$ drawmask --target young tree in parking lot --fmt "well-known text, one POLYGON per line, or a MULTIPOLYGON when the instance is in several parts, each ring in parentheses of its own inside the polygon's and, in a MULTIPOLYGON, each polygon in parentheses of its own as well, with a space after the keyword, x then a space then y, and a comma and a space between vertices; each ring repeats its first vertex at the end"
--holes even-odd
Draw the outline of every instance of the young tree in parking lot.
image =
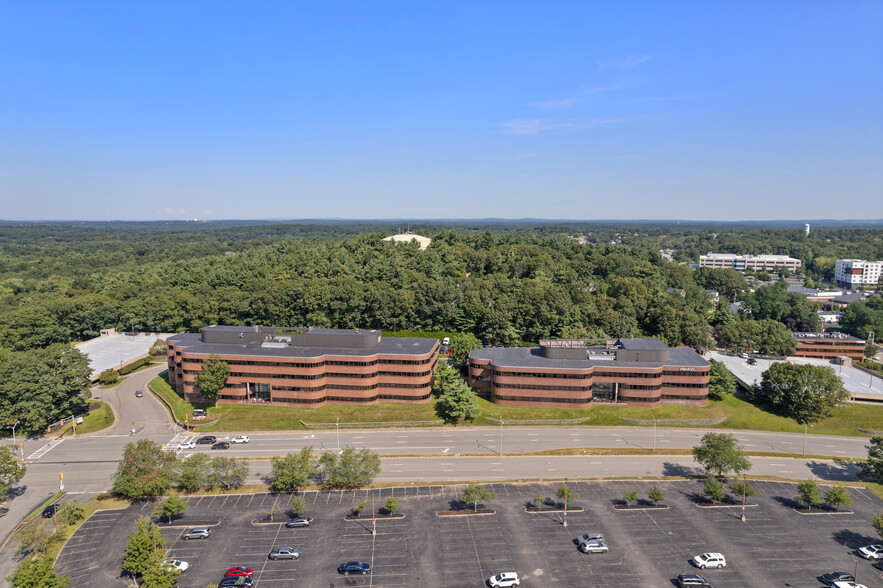
POLYGON ((28 558, 24 560, 14 573, 7 578, 13 588, 65 588, 71 581, 70 576, 59 576, 54 569, 54 558, 46 555, 35 559, 28 558))
POLYGON ((635 491, 627 491, 623 493, 623 498, 626 502, 627 506, 630 506, 632 502, 637 501, 638 493, 635 491))
POLYGON ((545 501, 545 497, 541 494, 538 493, 538 494, 533 497, 532 502, 535 503, 535 504, 537 508, 541 506, 545 501))
POLYGON ((654 486, 648 493, 648 498, 655 504, 657 504, 663 500, 664 500, 664 495, 658 487, 654 486))
POLYGON ((556 497, 560 500, 567 503, 567 504, 571 504, 574 500, 578 499, 578 495, 576 493, 572 492, 570 488, 563 484, 556 489, 556 497))
POLYGON ((353 446, 347 446, 342 450, 340 455, 330 452, 325 453, 319 460, 323 468, 324 485, 329 488, 338 489, 353 489, 367 485, 379 474, 381 469, 379 455, 366 448, 357 451, 353 446))
POLYGON ((365 509, 367 505, 367 501, 360 501, 357 505, 357 506, 353 508, 353 513, 357 516, 359 516, 364 509, 365 509))
POLYGON ((744 478, 742 479, 734 479, 729 487, 734 496, 740 496, 749 497, 755 495, 755 492, 750 482, 744 478))
POLYGON ((693 448, 693 456, 709 473, 718 477, 722 477, 733 471, 737 475, 750 469, 751 465, 738 446, 735 437, 730 434, 709 432, 702 436, 700 445, 693 448))
POLYGON ((148 517, 142 516, 137 520, 135 532, 129 536, 122 566, 122 570, 136 576, 141 576, 154 560, 156 552, 165 545, 165 540, 162 536, 157 526, 152 523, 148 517))
POLYGON ((861 478, 867 481, 883 484, 883 436, 875 436, 870 439, 870 445, 866 446, 868 453, 867 461, 861 464, 862 470, 861 478))
POLYGON ((176 516, 185 513, 189 506, 188 503, 178 496, 176 495, 171 495, 165 499, 161 507, 155 510, 153 514, 157 515, 169 522, 176 516))
POLYGON ((291 513, 296 517, 304 515, 306 508, 305 499, 301 496, 294 496, 291 500, 289 505, 291 513))
POLYGON ((711 475, 706 477, 704 483, 703 493, 711 502, 719 502, 724 500, 725 496, 725 491, 723 485, 717 477, 711 475))
POLYGON ((75 500, 71 500, 62 504, 58 509, 57 518, 62 524, 69 525, 73 525, 85 518, 85 508, 75 500))
POLYGON ((853 501, 847 489, 843 486, 839 485, 834 485, 825 493, 824 502, 834 507, 839 511, 842 506, 849 506, 853 501))
POLYGON ((230 375, 230 369, 228 364, 215 354, 211 354, 208 359, 202 362, 201 369, 196 377, 195 382, 203 396, 210 399, 216 398, 218 394, 224 387, 230 375))
POLYGON ((186 492, 192 492, 207 484, 211 471, 211 459, 206 453, 196 453, 180 462, 180 472, 177 484, 180 489, 186 492))
POLYGON ((388 514, 392 514, 396 510, 398 509, 398 504, 397 500, 393 497, 389 497, 386 501, 384 507, 388 514))
POLYGON ((157 550, 151 556, 149 561, 142 574, 142 579, 141 588, 174 588, 181 573, 181 571, 167 564, 164 555, 164 550, 157 550))
POLYGON ((883 540, 883 514, 881 514, 872 518, 872 524, 874 528, 878 534, 881 540, 883 540))
POLYGON ((468 356, 471 351, 482 347, 481 343, 475 336, 470 333, 459 333, 452 336, 449 348, 451 352, 451 356, 454 361, 459 364, 463 364, 468 360, 468 356))
POLYGON ((209 482, 212 486, 221 485, 227 490, 240 486, 244 483, 248 476, 250 469, 248 462, 242 459, 223 457, 219 457, 212 460, 209 482))
POLYGON ((317 460, 313 458, 313 446, 303 447, 298 453, 289 453, 284 456, 273 457, 271 463, 270 486, 273 491, 282 492, 295 491, 307 485, 318 474, 317 460))
POLYGON ((483 485, 471 484, 464 489, 462 497, 462 501, 467 504, 472 504, 476 513, 479 502, 489 502, 495 499, 498 495, 483 485))
POLYGON ((0 446, 0 500, 4 500, 10 492, 12 486, 19 482, 24 476, 26 472, 26 467, 24 463, 18 461, 16 454, 16 448, 11 445, 0 446))
POLYGON ((143 439, 136 442, 131 442, 126 445, 123 451, 123 456, 113 477, 113 492, 121 496, 133 500, 163 495, 168 492, 177 477, 177 460, 173 454, 165 451, 156 443, 149 440, 143 439))
POLYGON ((822 503, 822 498, 818 483, 814 480, 806 480, 798 484, 797 488, 798 494, 797 498, 799 502, 806 505, 811 510, 812 506, 817 506, 822 503))

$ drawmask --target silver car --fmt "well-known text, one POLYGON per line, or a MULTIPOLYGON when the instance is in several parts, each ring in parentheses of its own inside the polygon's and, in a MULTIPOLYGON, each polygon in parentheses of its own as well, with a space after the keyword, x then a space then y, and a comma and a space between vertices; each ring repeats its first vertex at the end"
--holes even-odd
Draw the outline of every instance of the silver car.
POLYGON ((207 539, 210 534, 210 529, 207 527, 196 527, 184 531, 182 534, 182 540, 197 539, 207 539))
POLYGON ((590 542, 597 541, 603 542, 605 540, 603 534, 599 532, 589 532, 591 533, 586 533, 580 536, 576 539, 577 544, 580 545, 590 542))
POLYGON ((299 559, 299 550, 289 547, 280 547, 273 550, 269 553, 268 557, 273 560, 286 559, 299 559))
POLYGON ((606 543, 602 541, 588 541, 580 545, 580 550, 584 553, 608 553, 608 547, 606 543))

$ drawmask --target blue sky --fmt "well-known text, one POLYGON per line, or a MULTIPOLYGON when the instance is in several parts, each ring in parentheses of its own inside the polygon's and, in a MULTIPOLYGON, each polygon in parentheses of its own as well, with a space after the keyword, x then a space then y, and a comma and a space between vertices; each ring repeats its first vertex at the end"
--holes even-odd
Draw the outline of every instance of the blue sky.
POLYGON ((700 219, 883 218, 883 3, 862 1, 600 2, 216 2, 0 2, 0 219, 478 218, 482 217, 700 219))

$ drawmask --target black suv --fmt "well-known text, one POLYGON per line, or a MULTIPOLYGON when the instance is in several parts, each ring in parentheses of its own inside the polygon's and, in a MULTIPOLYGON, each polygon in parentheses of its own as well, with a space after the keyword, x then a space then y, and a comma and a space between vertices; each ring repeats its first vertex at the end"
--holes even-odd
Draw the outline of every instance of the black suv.
POLYGON ((198 444, 206 444, 211 445, 216 443, 218 439, 214 436, 204 436, 199 438, 196 442, 198 444))
POLYGON ((56 513, 60 505, 56 504, 52 504, 44 508, 42 512, 42 518, 52 518, 56 513))
POLYGON ((677 579, 677 585, 682 588, 695 586, 702 587, 711 587, 710 582, 700 575, 694 574, 680 574, 677 579))

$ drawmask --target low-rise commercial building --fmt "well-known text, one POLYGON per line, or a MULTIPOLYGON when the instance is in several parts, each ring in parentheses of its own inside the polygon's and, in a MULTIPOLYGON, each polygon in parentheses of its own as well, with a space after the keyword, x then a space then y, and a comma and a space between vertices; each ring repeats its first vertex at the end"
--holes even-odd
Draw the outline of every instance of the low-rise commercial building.
POLYGON ((646 407, 657 407, 663 404, 704 405, 708 402, 709 363, 693 350, 685 347, 670 348, 657 338, 621 339, 590 347, 584 340, 542 340, 539 347, 515 347, 485 348, 472 351, 469 356, 469 384, 496 403, 506 405, 569 408, 589 408, 593 402, 618 403, 646 407))
POLYGON ((847 288, 855 288, 864 285, 874 285, 883 284, 883 261, 870 261, 855 259, 842 259, 835 262, 835 281, 841 286, 847 288))
POLYGON ((801 265, 800 260, 783 255, 744 255, 725 253, 709 253, 705 255, 701 255, 699 261, 699 267, 735 269, 742 272, 748 269, 755 271, 775 271, 782 268, 792 272, 796 271, 801 265))
POLYGON ((326 403, 372 404, 381 401, 412 403, 428 402, 431 392, 431 381, 438 355, 439 342, 435 339, 383 337, 379 330, 210 326, 197 333, 181 333, 167 339, 170 384, 189 401, 205 400, 194 382, 204 360, 215 354, 229 365, 231 372, 225 387, 216 398, 218 403, 268 403, 276 405, 297 405, 320 406, 326 403))
POLYGON ((864 352, 866 342, 848 334, 835 332, 806 333, 802 332, 794 332, 796 347, 796 355, 801 357, 831 359, 839 357, 849 357, 855 360, 863 360, 864 352))

